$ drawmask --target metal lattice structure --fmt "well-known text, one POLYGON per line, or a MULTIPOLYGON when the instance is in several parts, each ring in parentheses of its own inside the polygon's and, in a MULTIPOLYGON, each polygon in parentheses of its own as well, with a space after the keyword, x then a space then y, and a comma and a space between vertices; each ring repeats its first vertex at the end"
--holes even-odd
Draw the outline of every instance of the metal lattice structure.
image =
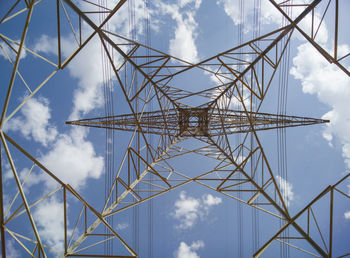
MULTIPOLYGON (((14 53, 15 58, 7 57, 13 68, 8 85, 0 122, 1 148, 4 153, 1 158, 9 163, 18 191, 8 209, 4 209, 2 186, 0 194, 1 206, 1 233, 2 253, 5 258, 6 236, 13 238, 29 256, 46 257, 52 250, 64 257, 138 257, 137 253, 106 220, 122 212, 189 183, 195 183, 284 221, 282 228, 256 251, 254 256, 259 257, 275 240, 306 253, 322 257, 332 257, 333 194, 339 193, 349 198, 339 186, 344 182, 347 176, 337 183, 328 187, 298 214, 292 216, 270 165, 259 136, 260 131, 325 123, 330 121, 314 118, 265 113, 260 109, 288 46, 293 32, 297 30, 328 60, 350 75, 342 62, 349 54, 339 58, 338 50, 338 0, 334 1, 336 9, 334 51, 330 54, 316 40, 318 24, 314 24, 314 10, 323 0, 314 0, 302 5, 286 1, 269 0, 288 21, 288 25, 195 64, 177 58, 107 30, 105 26, 127 1, 120 0, 113 9, 104 10, 96 3, 90 2, 92 10, 83 10, 74 0, 57 0, 55 5, 57 40, 57 63, 25 46, 32 16, 46 0, 17 0, 0 19, 0 27, 18 18, 26 16, 19 42, 1 33, 0 38, 14 53), (112 116, 84 118, 66 123, 72 125, 111 129, 129 136, 121 162, 115 173, 112 184, 108 190, 109 194, 101 210, 90 204, 71 186, 56 176, 57 172, 50 170, 36 158, 36 153, 5 132, 5 126, 28 101, 47 85, 56 73, 66 68, 94 36, 99 39, 116 79, 115 91, 123 101, 128 111, 112 116), (62 203, 64 250, 58 250, 44 242, 32 212, 33 208, 52 196, 58 196, 62 203), (35 55, 38 60, 51 65, 51 71, 35 86, 27 84, 19 69, 21 54, 25 51, 35 55), (330 235, 328 243, 314 235, 310 221, 316 220, 311 206, 330 193, 330 235), (171 161, 190 154, 194 154, 211 160, 215 165, 207 171, 200 171, 193 177, 179 171, 171 161), (33 197, 25 188, 25 183, 34 167, 57 184, 56 190, 33 197), (214 77, 219 84, 193 92, 187 87, 176 84, 177 78, 196 70, 214 77), (62 53, 61 27, 68 25, 72 28, 77 45, 69 55, 62 53), (17 81, 22 81, 27 87, 26 97, 17 105, 12 105, 9 113, 10 100, 17 81), (94 248, 103 242, 117 242, 120 252, 109 255, 95 252, 94 248), (32 163, 32 168, 24 179, 20 177, 16 164, 19 158, 32 163), (299 25, 306 17, 312 24, 310 33, 303 30, 299 25), (302 9, 294 18, 290 17, 285 11, 286 7, 302 9), (309 246, 308 250, 300 248, 292 242, 296 239, 301 240, 309 246), (288 228, 292 228, 297 236, 279 237, 288 228), (15 227, 20 223, 29 224, 30 233, 15 227), (106 11, 107 15, 103 21, 98 22, 94 15, 106 11), (307 216, 307 224, 297 221, 303 216, 307 216), (195 141, 192 145, 184 144, 188 141, 195 141), (78 213, 73 207, 81 207, 78 213)), ((330 10, 328 3, 325 13, 330 10)))

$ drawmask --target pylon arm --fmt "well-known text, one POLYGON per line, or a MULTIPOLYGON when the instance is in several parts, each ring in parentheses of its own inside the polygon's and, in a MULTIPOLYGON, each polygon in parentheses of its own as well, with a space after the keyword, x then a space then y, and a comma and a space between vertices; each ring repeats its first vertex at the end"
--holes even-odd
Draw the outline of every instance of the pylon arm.
POLYGON ((280 128, 292 127, 316 124, 329 122, 329 120, 318 119, 314 118, 293 116, 281 115, 265 113, 247 112, 236 110, 213 109, 205 108, 183 108, 179 109, 171 109, 165 112, 160 111, 137 113, 136 116, 141 127, 137 127, 137 122, 133 114, 128 114, 94 118, 71 121, 65 122, 68 124, 92 127, 113 129, 117 130, 130 131, 141 130, 145 133, 161 135, 164 134, 165 130, 169 130, 172 135, 193 136, 215 136, 223 134, 222 129, 225 128, 225 134, 244 133, 251 132, 252 130, 259 131, 280 128), (253 121, 253 129, 251 124, 249 120, 253 121))

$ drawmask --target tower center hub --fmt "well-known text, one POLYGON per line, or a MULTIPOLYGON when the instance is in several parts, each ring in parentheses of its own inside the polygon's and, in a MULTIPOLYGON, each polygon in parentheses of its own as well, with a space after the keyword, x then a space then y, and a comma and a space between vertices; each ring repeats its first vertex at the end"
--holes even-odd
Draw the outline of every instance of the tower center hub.
POLYGON ((209 125, 208 108, 180 108, 179 110, 178 108, 179 115, 178 124, 181 136, 182 135, 188 135, 207 136, 209 132, 209 125))

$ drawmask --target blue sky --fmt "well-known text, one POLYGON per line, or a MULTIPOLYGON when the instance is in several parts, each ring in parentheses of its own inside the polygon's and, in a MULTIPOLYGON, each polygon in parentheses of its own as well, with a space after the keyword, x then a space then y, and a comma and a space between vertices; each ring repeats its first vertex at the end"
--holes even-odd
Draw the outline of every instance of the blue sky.
MULTIPOLYGON (((65 121, 105 115, 103 84, 106 77, 111 81, 115 115, 132 113, 112 71, 104 78, 102 69, 101 42, 96 34, 63 70, 58 70, 56 3, 43 0, 34 7, 18 70, 6 115, 9 119, 0 128, 67 185, 71 186, 98 211, 102 211, 105 194, 104 183, 106 134, 104 130, 66 125, 65 121), (33 56, 32 51, 41 56, 33 56)), ((286 129, 287 176, 278 171, 277 130, 272 130, 257 133, 292 216, 301 210, 328 185, 333 184, 348 173, 350 165, 349 108, 350 83, 347 75, 336 66, 328 63, 297 31, 291 37, 288 71, 288 95, 286 113, 292 115, 329 119, 331 123, 286 129)), ((115 215, 112 227, 141 257, 149 257, 150 213, 152 213, 152 257, 240 257, 249 257, 279 230, 281 222, 269 214, 255 210, 224 195, 195 183, 190 183, 142 204, 135 208, 130 208, 115 215), (139 237, 135 240, 135 217, 138 212, 139 237), (241 222, 242 235, 237 233, 241 222)), ((150 1, 147 10, 143 0, 129 0, 107 24, 110 31, 145 44, 150 43, 151 47, 193 64, 239 45, 238 32, 241 27, 242 43, 251 40, 256 33, 254 29, 254 14, 260 17, 260 36, 281 27, 282 15, 266 0, 245 1, 231 0, 206 1, 196 0, 150 1), (146 16, 149 16, 150 32, 146 38, 146 16), (244 3, 243 14, 239 10, 240 2, 244 3), (130 8, 134 8, 134 16, 130 15, 130 8), (259 12, 254 9, 260 4, 259 12)), ((29 205, 33 204, 47 194, 57 191, 30 209, 44 245, 59 251, 45 248, 48 257, 58 257, 63 250, 64 228, 62 190, 55 181, 7 141, 10 153, 23 186, 29 205)), ((4 105, 14 60, 16 56, 4 40, 17 50, 28 10, 0 24, 0 74, 2 83, 1 106, 4 105)), ((334 211, 334 256, 350 253, 348 238, 350 223, 350 208, 348 199, 336 192, 334 211)), ((171 167, 189 177, 194 177, 212 169, 219 161, 195 154, 191 154, 160 163, 167 172, 171 167)), ((15 238, 14 232, 35 240, 27 215, 23 213, 6 224, 6 248, 9 257, 22 257, 28 254, 15 238)), ((171 80, 171 86, 194 92, 216 86, 220 83, 211 73, 192 69, 171 80)), ((71 26, 78 32, 79 21, 77 16, 67 5, 63 4, 72 22, 67 21, 61 4, 61 28, 62 60, 66 60, 78 47, 79 35, 72 33, 71 26)), ((322 240, 317 232, 318 226, 328 242, 329 200, 328 195, 312 207, 318 224, 312 224, 310 235, 322 246, 322 240)), ((4 208, 6 212, 16 194, 17 189, 10 163, 2 144, 1 148, 4 208)), ((334 34, 334 0, 320 26, 316 41, 328 51, 333 52, 334 34)), ((124 176, 128 168, 121 164, 133 132, 114 131, 114 171, 120 170, 124 176)), ((350 7, 349 3, 342 3, 340 11, 339 42, 339 55, 346 55, 350 50, 346 24, 346 14, 350 7)), ((259 111, 273 113, 277 112, 279 73, 277 73, 259 111)), ((75 223, 82 207, 82 202, 69 193, 68 198, 68 235, 72 235, 75 223)), ((275 241, 261 257, 280 257, 280 244, 275 241)), ((189 139, 178 145, 184 149, 205 146, 203 142, 193 139, 189 139)), ((19 195, 4 218, 9 218, 23 202, 19 195)), ((294 239, 291 243, 311 252, 316 252, 304 241, 294 239)), ((129 253, 115 238, 113 247, 121 256, 129 253)), ((316 23, 322 19, 322 13, 327 3, 323 0, 316 11, 316 23)), ((82 22, 82 39, 85 40, 92 32, 92 28, 82 22)), ((84 10, 97 10, 93 5, 82 1, 73 2, 84 10)), ((103 250, 103 243, 81 252, 100 254, 103 250)), ((338 186, 345 193, 350 195, 350 183, 348 179, 338 186)), ((311 256, 290 247, 291 257, 309 257, 311 256)), ((73 242, 85 231, 81 220, 73 237, 73 242)), ((91 236, 80 246, 83 248, 103 238, 91 236)), ((0 2, 1 18, 12 4, 0 2)), ((310 30, 310 16, 300 23, 303 29, 310 30)), ((243 139, 233 134, 229 140, 233 146, 243 139)), ((117 66, 124 59, 114 50, 114 61, 117 66)), ((154 99, 146 108, 155 110, 160 107, 154 99)), ((88 210, 87 222, 91 224, 97 217, 88 210)), ((89 18, 99 24, 98 14, 88 14, 89 18)), ((296 221, 304 226, 307 218, 304 214, 296 221)), ((32 252, 34 245, 29 241, 21 239, 32 252)), ((22 0, 12 13, 26 7, 22 0)), ((195 98, 186 104, 194 106, 201 102, 195 98)), ((297 16, 302 8, 293 7, 293 17, 297 16)), ((116 1, 107 1, 108 7, 112 9, 116 1)), ((149 140, 154 145, 159 137, 153 136, 149 140)), ((237 108, 242 104, 234 102, 229 108, 237 108)), ((103 233, 103 226, 99 226, 95 233, 103 233)), ((341 65, 350 67, 346 57, 341 65)), ((290 236, 297 235, 294 229, 289 229, 290 236)), ((120 43, 116 37, 110 36, 115 42, 120 43)), ((129 194, 126 200, 133 201, 129 194)), ((211 98, 219 92, 212 92, 211 98)))

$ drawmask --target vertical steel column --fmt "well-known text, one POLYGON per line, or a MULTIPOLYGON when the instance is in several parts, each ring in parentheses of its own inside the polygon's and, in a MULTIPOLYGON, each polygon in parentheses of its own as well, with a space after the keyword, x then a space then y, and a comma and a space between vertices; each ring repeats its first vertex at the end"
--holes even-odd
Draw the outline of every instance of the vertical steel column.
POLYGON ((0 210, 1 236, 1 241, 2 257, 5 258, 6 258, 5 240, 4 223, 4 213, 3 209, 4 205, 3 200, 3 193, 2 174, 2 164, 1 147, 2 145, 0 141, 0 206, 1 206, 0 210))
POLYGON ((333 240, 333 215, 334 207, 333 203, 334 199, 334 187, 332 187, 330 191, 330 230, 329 235, 330 233, 329 240, 329 258, 332 258, 333 240))
POLYGON ((24 43, 27 33, 34 5, 34 1, 31 1, 29 8, 27 17, 26 19, 24 28, 19 46, 17 51, 17 55, 15 63, 13 68, 9 85, 6 97, 1 116, 0 121, 0 131, 3 126, 3 124, 6 114, 11 94, 14 85, 15 79, 17 72, 20 59, 24 43))
MULTIPOLYGON (((283 37, 284 37, 295 28, 298 23, 311 11, 322 1, 320 0, 315 0, 293 21, 291 21, 291 24, 285 28, 277 38, 262 52, 260 54, 246 69, 242 71, 236 79, 227 87, 211 102, 210 101, 209 107, 211 107, 217 103, 218 99, 225 95, 228 90, 234 85, 257 63, 272 49, 278 44, 283 37)), ((270 2, 271 2, 275 5, 274 1, 270 0, 270 2)))

